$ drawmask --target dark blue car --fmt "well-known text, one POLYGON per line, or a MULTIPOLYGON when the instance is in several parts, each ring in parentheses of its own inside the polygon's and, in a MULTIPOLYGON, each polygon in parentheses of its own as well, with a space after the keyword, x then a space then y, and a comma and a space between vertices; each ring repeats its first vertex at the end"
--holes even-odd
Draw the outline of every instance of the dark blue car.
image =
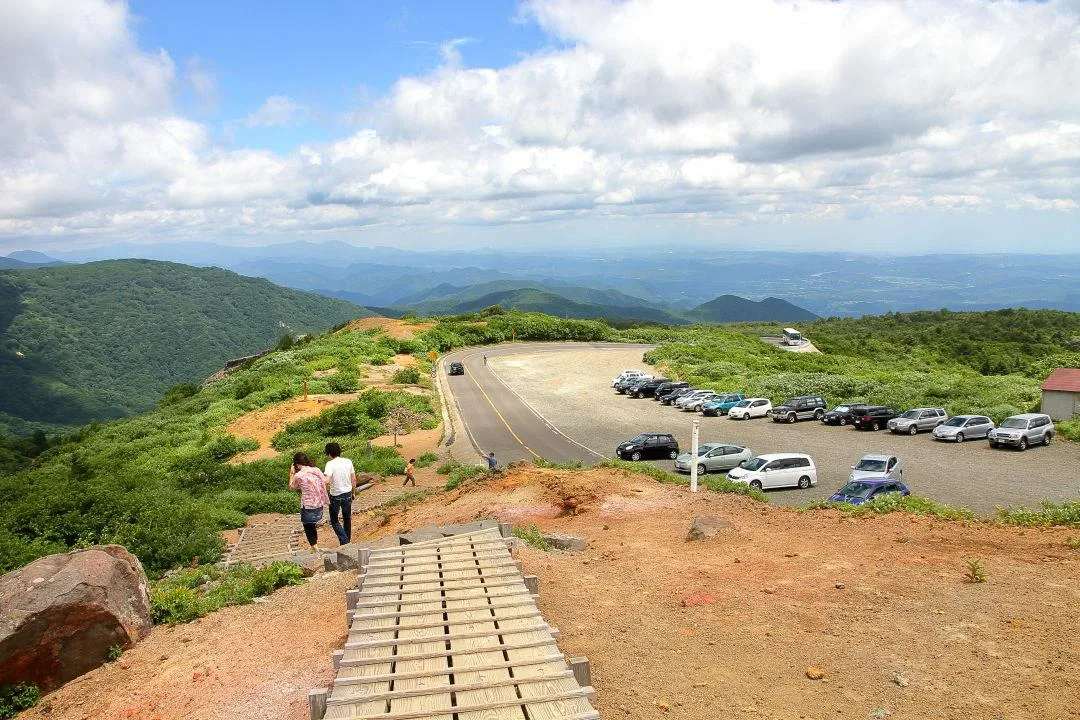
POLYGON ((841 502, 856 505, 861 505, 873 499, 892 493, 900 493, 905 496, 910 495, 909 489, 900 481, 887 478, 861 478, 857 480, 850 481, 827 499, 831 502, 841 502))

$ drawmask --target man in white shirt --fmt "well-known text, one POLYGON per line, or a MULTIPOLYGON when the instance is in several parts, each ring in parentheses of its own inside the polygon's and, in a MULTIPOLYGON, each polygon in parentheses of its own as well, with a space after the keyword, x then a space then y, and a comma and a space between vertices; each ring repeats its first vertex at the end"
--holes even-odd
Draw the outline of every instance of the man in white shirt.
POLYGON ((325 446, 325 452, 330 458, 325 467, 324 473, 330 480, 329 488, 330 524, 341 545, 349 543, 351 536, 351 509, 353 494, 357 484, 357 477, 352 461, 341 456, 341 449, 339 443, 331 442, 325 446), (339 511, 343 517, 339 522, 339 511))

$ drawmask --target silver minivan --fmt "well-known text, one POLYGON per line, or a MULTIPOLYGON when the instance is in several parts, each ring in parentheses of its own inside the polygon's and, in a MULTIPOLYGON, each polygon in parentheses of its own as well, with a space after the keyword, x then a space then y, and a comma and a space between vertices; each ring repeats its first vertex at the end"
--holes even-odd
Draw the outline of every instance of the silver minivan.
POLYGON ((1025 450, 1034 443, 1049 445, 1054 434, 1054 424, 1048 415, 1040 413, 1028 413, 1008 417, 1002 421, 1001 425, 989 433, 988 440, 991 447, 1002 445, 1017 447, 1021 450, 1025 450))

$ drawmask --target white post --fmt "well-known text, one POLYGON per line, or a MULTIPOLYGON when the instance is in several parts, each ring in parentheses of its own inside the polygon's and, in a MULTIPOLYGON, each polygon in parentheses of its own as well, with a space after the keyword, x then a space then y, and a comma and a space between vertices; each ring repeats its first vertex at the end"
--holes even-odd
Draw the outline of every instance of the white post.
POLYGON ((693 422, 691 450, 690 485, 691 492, 695 494, 698 490, 697 463, 699 443, 699 429, 700 421, 695 419, 693 422))

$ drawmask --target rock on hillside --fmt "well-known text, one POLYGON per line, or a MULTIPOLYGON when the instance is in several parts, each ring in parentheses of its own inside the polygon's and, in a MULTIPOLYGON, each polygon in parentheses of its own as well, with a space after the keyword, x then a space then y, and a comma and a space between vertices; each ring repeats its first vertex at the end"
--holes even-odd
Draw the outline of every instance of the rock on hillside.
POLYGON ((17 682, 30 682, 47 692, 103 664, 111 646, 131 646, 152 629, 147 578, 138 559, 121 546, 109 545, 41 558, 0 578, 0 685, 17 682))

